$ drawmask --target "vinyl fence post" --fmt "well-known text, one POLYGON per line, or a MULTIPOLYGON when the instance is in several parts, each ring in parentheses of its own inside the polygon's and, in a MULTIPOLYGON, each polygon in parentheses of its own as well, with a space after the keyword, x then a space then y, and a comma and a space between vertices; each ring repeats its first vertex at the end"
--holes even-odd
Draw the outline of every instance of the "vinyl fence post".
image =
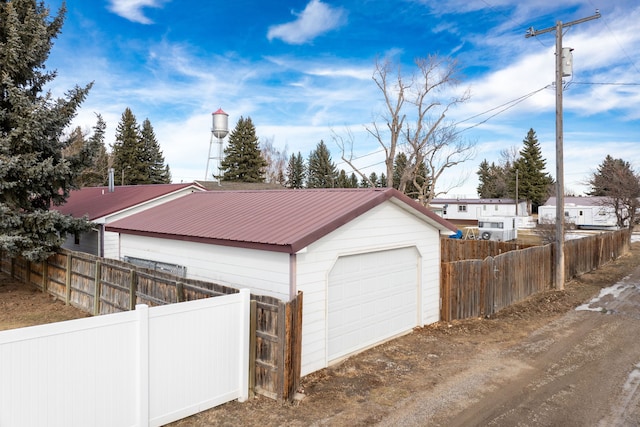
POLYGON ((149 310, 148 306, 144 304, 140 304, 135 307, 138 314, 138 350, 137 367, 138 375, 137 375, 138 421, 137 425, 141 427, 145 427, 149 426, 149 421, 150 417, 149 410, 150 405, 149 386, 149 310))
POLYGON ((250 292, 248 289, 241 289, 240 291, 242 311, 241 312, 240 327, 242 339, 240 341, 240 355, 241 359, 239 384, 240 388, 240 395, 238 399, 239 402, 244 402, 248 399, 249 393, 249 363, 250 359, 249 355, 250 351, 250 333, 251 329, 250 324, 251 311, 250 292))

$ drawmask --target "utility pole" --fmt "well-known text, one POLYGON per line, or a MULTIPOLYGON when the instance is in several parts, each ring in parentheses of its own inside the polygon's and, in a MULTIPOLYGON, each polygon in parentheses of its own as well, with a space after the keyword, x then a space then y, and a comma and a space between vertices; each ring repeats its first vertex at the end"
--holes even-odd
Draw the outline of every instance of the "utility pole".
POLYGON ((555 288, 563 291, 565 280, 564 243, 564 177, 563 152, 563 62, 562 33, 563 29, 581 23, 602 17, 598 9, 592 16, 562 24, 562 21, 557 21, 555 26, 536 31, 532 28, 529 29, 525 36, 527 38, 554 31, 556 32, 556 50, 555 73, 556 101, 556 190, 555 265, 555 288))

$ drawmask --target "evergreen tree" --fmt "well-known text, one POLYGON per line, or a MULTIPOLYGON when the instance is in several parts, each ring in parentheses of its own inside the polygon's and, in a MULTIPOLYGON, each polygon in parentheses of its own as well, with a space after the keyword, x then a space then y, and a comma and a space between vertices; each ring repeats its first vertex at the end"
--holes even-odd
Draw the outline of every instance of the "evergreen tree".
POLYGON ((337 176, 337 172, 335 164, 333 163, 328 149, 322 140, 321 140, 313 151, 310 153, 308 163, 307 188, 330 188, 334 187, 337 176))
POLYGON ((113 158, 113 166, 117 182, 120 177, 120 185, 131 185, 144 184, 148 183, 148 157, 142 140, 139 126, 135 117, 130 108, 127 107, 123 113, 116 129, 116 140, 112 148, 113 158))
POLYGON ((379 178, 378 177, 375 171, 373 172, 371 172, 369 176, 369 185, 375 188, 380 186, 379 178))
POLYGON ((383 171, 380 176, 378 182, 378 187, 385 187, 387 182, 387 180, 386 176, 383 171))
POLYGON ((72 143, 67 149, 63 150, 65 157, 76 156, 83 158, 83 167, 78 176, 76 182, 79 188, 86 187, 106 185, 108 180, 109 157, 104 143, 106 124, 102 118, 98 113, 96 125, 93 128, 93 134, 87 139, 85 135, 81 132, 80 128, 76 128, 72 133, 70 137, 72 143))
POLYGON ((302 156, 300 152, 297 153, 297 155, 293 153, 289 160, 287 167, 287 178, 286 185, 287 187, 296 189, 303 188, 306 175, 306 168, 302 156))
POLYGON ((70 123, 92 85, 70 89, 65 98, 52 99, 50 92, 43 93, 44 87, 55 79, 55 71, 46 71, 45 63, 55 39, 61 31, 65 12, 64 4, 59 10, 57 16, 51 18, 45 5, 32 0, 0 1, 0 250, 9 256, 24 256, 27 260, 38 261, 45 259, 63 243, 68 233, 76 233, 87 229, 89 225, 85 219, 75 219, 50 208, 65 203, 71 189, 76 187, 75 179, 83 163, 82 156, 63 157, 63 151, 72 141, 62 138, 63 131, 70 123))
POLYGON ((405 194, 410 197, 419 199, 421 203, 425 204, 429 193, 431 184, 430 177, 426 164, 423 162, 416 167, 412 181, 408 183, 405 189, 405 194))
POLYGON ((148 167, 148 176, 145 183, 150 184, 162 184, 171 182, 171 176, 168 165, 165 165, 165 160, 157 140, 152 126, 148 118, 143 123, 141 133, 140 135, 144 152, 145 158, 144 160, 148 167))
POLYGON ((351 176, 350 177, 350 188, 358 188, 358 180, 356 175, 352 172, 351 176))
POLYGON ((400 185, 401 181, 402 175, 407 165, 408 160, 405 153, 399 152, 396 156, 394 160, 393 179, 393 188, 398 189, 400 185))
POLYGON ((141 129, 138 124, 136 118, 131 109, 127 107, 123 113, 120 121, 116 129, 116 141, 113 147, 113 165, 117 182, 120 177, 120 185, 127 185, 152 184, 170 183, 171 179, 169 166, 164 164, 164 158, 150 121, 146 118, 141 129))
MULTIPOLYGON (((428 178, 426 163, 422 162, 415 170, 412 177, 406 184, 404 190, 404 194, 413 198, 418 198, 424 191, 428 191, 429 187, 424 185, 428 178), (414 177, 417 184, 418 182, 418 188, 414 182, 414 177)), ((393 188, 399 189, 399 187, 402 181, 402 176, 408 165, 408 160, 405 153, 401 152, 395 156, 393 175, 393 188)))
POLYGON ((479 184, 478 183, 477 192, 478 196, 482 199, 486 199, 491 198, 494 191, 495 184, 493 180, 491 175, 490 166, 487 160, 483 158, 483 160, 480 164, 477 172, 479 184))
POLYGON ((265 182, 264 168, 268 165, 261 153, 259 146, 259 141, 255 131, 255 127, 252 122, 249 116, 246 120, 241 116, 234 130, 230 133, 228 146, 224 149, 225 157, 221 163, 221 168, 223 172, 222 179, 226 181, 245 182, 265 182))
MULTIPOLYGON (((537 212, 537 207, 542 204, 548 198, 554 182, 550 175, 544 172, 546 161, 542 156, 541 149, 534 130, 530 129, 523 141, 524 145, 520 152, 520 157, 514 162, 514 170, 518 170, 518 196, 527 200, 528 209, 529 213, 537 212)), ((510 187, 514 190, 510 193, 515 195, 515 179, 508 179, 510 187)))
POLYGON ((82 171, 81 178, 84 186, 98 186, 108 184, 108 171, 110 163, 110 157, 106 150, 105 139, 106 124, 100 114, 97 114, 97 122, 93 129, 94 131, 89 141, 90 150, 92 153, 92 165, 82 171))
POLYGON ((335 187, 338 188, 349 188, 350 183, 349 178, 348 178, 344 169, 341 169, 337 177, 335 187))

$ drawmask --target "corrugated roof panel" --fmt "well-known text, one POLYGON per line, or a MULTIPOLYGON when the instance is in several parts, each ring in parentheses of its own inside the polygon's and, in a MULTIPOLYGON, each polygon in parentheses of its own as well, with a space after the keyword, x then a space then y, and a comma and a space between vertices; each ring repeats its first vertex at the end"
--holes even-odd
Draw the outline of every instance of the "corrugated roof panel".
POLYGON ((456 229, 450 224, 393 189, 315 189, 306 190, 239 191, 195 193, 115 222, 108 226, 108 230, 138 234, 148 234, 202 241, 214 241, 218 243, 241 246, 245 243, 278 247, 283 251, 295 252, 379 204, 392 197, 400 198, 412 208, 429 217, 442 228, 456 229))
POLYGON ((53 208, 64 214, 79 218, 87 215, 90 220, 94 220, 126 209, 191 186, 202 188, 199 184, 185 183, 183 184, 163 184, 141 185, 115 186, 114 192, 109 192, 107 186, 97 187, 87 187, 77 190, 71 191, 66 203, 60 206, 53 208))

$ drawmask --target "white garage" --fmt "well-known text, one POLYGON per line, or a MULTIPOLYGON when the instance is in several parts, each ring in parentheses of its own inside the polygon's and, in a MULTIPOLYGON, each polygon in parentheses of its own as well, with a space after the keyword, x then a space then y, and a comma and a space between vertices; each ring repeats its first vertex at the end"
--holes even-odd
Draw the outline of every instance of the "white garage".
POLYGON ((252 293, 272 296, 287 302, 303 292, 302 351, 301 374, 305 375, 328 366, 344 357, 413 329, 439 320, 440 276, 440 238, 455 233, 456 227, 394 189, 375 188, 371 189, 334 189, 200 192, 183 197, 110 224, 106 230, 119 234, 119 256, 183 266, 187 277, 214 282, 229 286, 250 288, 252 293))
POLYGON ((329 274, 328 287, 328 358, 330 363, 343 357, 410 330, 419 323, 418 303, 419 297, 419 256, 415 247, 404 248, 340 257, 329 274))

